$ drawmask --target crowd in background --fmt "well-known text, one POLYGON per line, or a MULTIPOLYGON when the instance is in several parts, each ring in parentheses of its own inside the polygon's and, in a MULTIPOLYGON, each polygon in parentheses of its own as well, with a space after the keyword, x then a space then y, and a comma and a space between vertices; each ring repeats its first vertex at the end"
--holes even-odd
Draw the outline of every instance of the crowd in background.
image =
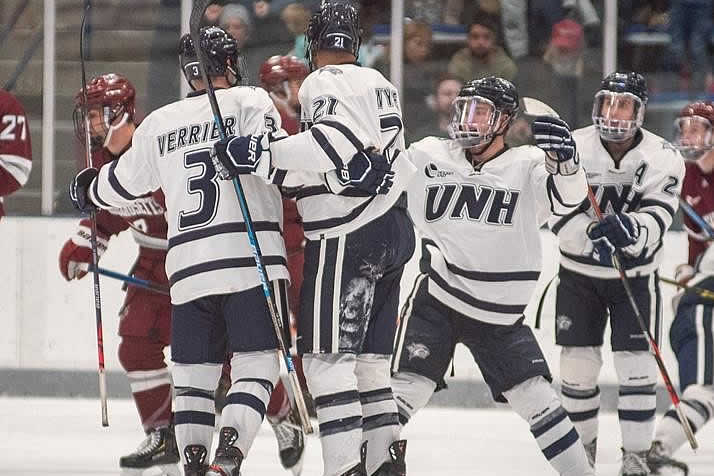
MULTIPOLYGON (((592 96, 602 75, 602 25, 604 2, 594 0, 405 0, 402 103, 409 143, 428 134, 446 135, 450 102, 464 81, 488 75, 496 75, 512 80, 524 95, 538 97, 553 105, 574 128, 589 123, 592 96)), ((620 68, 659 73, 648 80, 655 100, 658 92, 679 92, 683 100, 714 92, 714 79, 711 66, 712 0, 619 0, 618 48, 620 68)), ((285 0, 221 0, 214 3, 206 13, 205 23, 222 25, 237 38, 244 52, 250 74, 254 77, 261 63, 272 54, 291 54, 303 59, 305 52, 305 30, 310 14, 319 4, 318 0, 295 1, 285 0)), ((389 46, 390 18, 389 2, 361 0, 364 35, 359 60, 362 65, 376 68, 388 77, 390 68, 389 46)), ((509 137, 509 143, 520 144, 528 141, 527 128, 516 125, 509 137)), ((672 124, 668 116, 661 124, 672 124)), ((659 130, 666 137, 670 130, 659 130)), ((649 127, 660 129, 656 122, 649 127)))

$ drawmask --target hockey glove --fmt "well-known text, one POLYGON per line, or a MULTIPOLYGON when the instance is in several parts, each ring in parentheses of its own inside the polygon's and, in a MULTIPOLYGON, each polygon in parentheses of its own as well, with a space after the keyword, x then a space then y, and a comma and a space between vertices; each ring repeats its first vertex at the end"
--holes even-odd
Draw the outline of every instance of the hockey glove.
POLYGON ((532 125, 532 132, 537 146, 545 152, 546 159, 545 163, 547 171, 551 174, 571 175, 577 172, 579 168, 579 158, 576 151, 576 146, 567 123, 561 119, 548 116, 537 116, 532 125))
POLYGON ((269 167, 270 161, 270 148, 268 135, 250 135, 241 137, 231 137, 217 141, 214 145, 211 155, 214 165, 218 174, 221 179, 228 180, 232 179, 238 175, 255 174, 261 162, 266 160, 269 167))
POLYGON ((357 153, 353 156, 348 164, 344 165, 342 169, 337 172, 338 181, 342 187, 354 189, 368 196, 383 194, 387 194, 393 184, 394 173, 389 162, 386 157, 373 148, 368 148, 357 153))
MULTIPOLYGON (((92 260, 92 254, 90 237, 91 235, 91 230, 83 220, 78 229, 76 234, 66 241, 59 255, 59 266, 62 276, 68 281, 75 279, 81 279, 87 274, 89 266, 92 260)), ((97 251, 98 259, 106 251, 109 238, 99 232, 97 238, 97 251)))
POLYGON ((88 191, 91 184, 98 174, 98 170, 95 168, 85 168, 76 175, 70 184, 69 189, 69 195, 74 207, 81 211, 85 212, 95 210, 97 207, 88 196, 88 191))
POLYGON ((595 257, 604 264, 612 264, 611 256, 617 248, 630 257, 636 257, 640 255, 644 248, 644 239, 641 239, 640 226, 636 219, 630 215, 625 213, 621 213, 616 215, 608 215, 600 222, 591 224, 588 228, 587 232, 588 236, 594 243, 596 252, 603 257, 595 257))

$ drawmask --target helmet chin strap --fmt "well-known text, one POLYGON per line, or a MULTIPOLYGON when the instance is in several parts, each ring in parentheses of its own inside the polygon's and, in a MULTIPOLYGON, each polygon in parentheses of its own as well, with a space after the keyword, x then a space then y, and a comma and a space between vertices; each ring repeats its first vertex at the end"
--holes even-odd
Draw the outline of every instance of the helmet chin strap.
POLYGON ((128 113, 124 112, 122 117, 118 124, 109 126, 107 134, 102 147, 107 147, 111 140, 114 131, 122 127, 127 124, 129 117, 128 113))

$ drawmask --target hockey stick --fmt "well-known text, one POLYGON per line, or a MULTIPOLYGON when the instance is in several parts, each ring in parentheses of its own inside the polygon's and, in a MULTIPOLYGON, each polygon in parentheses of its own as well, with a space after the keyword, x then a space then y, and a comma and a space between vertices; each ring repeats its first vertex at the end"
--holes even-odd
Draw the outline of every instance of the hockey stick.
POLYGON ((707 237, 710 240, 714 240, 714 230, 694 209, 683 197, 679 196, 678 199, 683 212, 687 214, 692 221, 699 226, 702 231, 707 237))
MULTIPOLYGON (((640 328, 646 337, 660 372, 685 434, 693 450, 698 449, 698 444, 691 426, 680 405, 680 399, 667 370, 656 342, 648 328, 637 304, 628 278, 622 265, 622 251, 616 248, 612 258, 614 267, 618 272, 629 302, 633 310, 640 328)), ((524 104, 528 115, 545 115, 558 118, 557 112, 547 105, 533 98, 528 98, 528 103, 524 97, 524 104)), ((589 182, 587 188, 588 198, 598 220, 603 221, 604 217, 589 182)))
MULTIPOLYGON (((97 338, 98 360, 99 387, 101 406, 101 419, 103 428, 109 426, 108 417, 103 339, 101 302, 99 274, 95 269, 93 273, 93 288, 97 338)), ((82 79, 83 105, 82 111, 84 116, 85 134, 85 150, 87 167, 93 167, 93 162, 91 150, 91 139, 88 104, 84 50, 86 26, 86 21, 91 5, 87 1, 81 22, 80 37, 80 58, 82 79)), ((96 210, 90 211, 91 231, 90 239, 92 254, 91 266, 96 269, 98 263, 97 242, 97 231, 96 210)))
POLYGON ((123 274, 104 268, 98 266, 96 267, 90 265, 89 270, 90 272, 95 271, 99 274, 125 282, 129 285, 146 289, 162 295, 170 296, 170 292, 168 286, 163 285, 152 281, 146 280, 123 274))
MULTIPOLYGON (((313 432, 312 425, 294 364, 288 348, 284 340, 283 324, 277 312, 271 288, 253 223, 243 189, 237 176, 233 181, 234 186, 246 227, 247 233, 254 257, 268 309, 276 335, 280 352, 287 368, 290 383, 301 424, 304 433, 309 434, 313 432)), ((204 66, 205 60, 200 43, 200 23, 206 8, 213 0, 195 0, 189 22, 191 35, 198 58, 202 77, 206 87, 206 91, 214 118, 221 139, 227 138, 223 119, 217 101, 214 88, 204 66)))
POLYGON ((707 299, 714 300, 714 292, 697 286, 692 286, 680 283, 672 279, 667 278, 663 277, 659 277, 659 280, 664 283, 674 285, 683 289, 686 291, 690 291, 695 293, 701 297, 707 299))

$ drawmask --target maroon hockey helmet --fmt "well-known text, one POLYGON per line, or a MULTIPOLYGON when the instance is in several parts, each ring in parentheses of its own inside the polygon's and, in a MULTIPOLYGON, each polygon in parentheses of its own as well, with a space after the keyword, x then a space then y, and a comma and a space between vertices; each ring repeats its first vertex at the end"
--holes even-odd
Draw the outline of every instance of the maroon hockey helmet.
POLYGON ((306 64, 295 56, 283 56, 277 55, 269 58, 261 65, 259 75, 261 87, 271 92, 284 92, 284 82, 292 80, 303 80, 309 73, 306 64))
MULTIPOLYGON (((106 73, 91 79, 86 87, 86 105, 88 111, 99 109, 101 116, 101 125, 102 133, 97 133, 96 129, 92 131, 91 144, 94 148, 103 146, 109 141, 114 130, 133 120, 135 116, 135 103, 136 91, 131 82, 124 76, 114 73, 106 73)), ((75 98, 75 107, 73 115, 75 132, 79 141, 85 143, 85 125, 83 111, 85 104, 84 90, 80 89, 75 98)))
POLYGON ((682 154, 686 158, 697 158, 702 154, 712 149, 714 140, 713 134, 714 126, 714 103, 710 101, 704 102, 696 102, 689 104, 683 108, 674 123, 674 135, 673 144, 682 154))

